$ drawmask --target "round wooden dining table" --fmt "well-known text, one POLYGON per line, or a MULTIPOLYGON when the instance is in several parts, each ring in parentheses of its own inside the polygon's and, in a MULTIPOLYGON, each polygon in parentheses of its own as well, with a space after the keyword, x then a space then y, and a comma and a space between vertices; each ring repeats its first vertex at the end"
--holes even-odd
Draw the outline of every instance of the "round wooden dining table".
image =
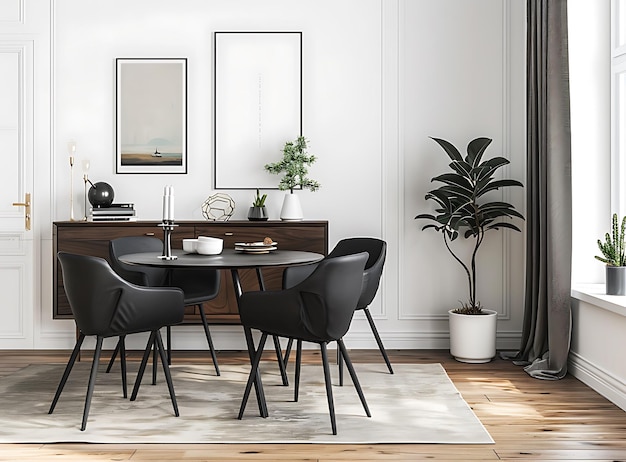
MULTIPOLYGON (((218 255, 203 255, 195 253, 189 253, 179 249, 172 249, 171 254, 175 259, 165 259, 157 253, 151 252, 136 253, 119 256, 120 261, 132 265, 166 268, 183 268, 190 269, 194 268, 230 270, 232 276, 237 302, 243 292, 239 273, 239 269, 255 269, 256 271, 260 290, 266 290, 262 274, 262 269, 268 267, 282 267, 311 264, 323 259, 324 255, 317 253, 301 251, 276 249, 265 253, 251 253, 229 249, 225 249, 218 255)), ((268 413, 264 398, 260 375, 258 373, 255 382, 255 389, 261 417, 267 417, 268 413)), ((254 357, 256 350, 250 328, 243 328, 251 362, 254 357)), ((278 362, 283 378, 283 383, 286 383, 286 372, 283 360, 278 362)))

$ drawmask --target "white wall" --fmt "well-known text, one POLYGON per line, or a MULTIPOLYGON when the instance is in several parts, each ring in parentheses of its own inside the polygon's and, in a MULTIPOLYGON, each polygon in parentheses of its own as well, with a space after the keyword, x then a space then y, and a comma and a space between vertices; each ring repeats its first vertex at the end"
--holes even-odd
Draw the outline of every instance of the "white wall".
MULTIPOLYGON (((309 0, 296 2, 285 0, 181 0, 174 2, 163 0, 53 0, 53 99, 54 115, 53 168, 54 197, 50 200, 55 221, 69 218, 69 173, 66 144, 71 139, 78 141, 77 159, 90 158, 92 180, 109 182, 116 190, 116 200, 134 202, 141 219, 160 219, 160 195, 164 184, 175 185, 178 219, 202 219, 200 205, 213 192, 212 113, 212 32, 217 31, 299 30, 303 32, 303 132, 310 140, 310 152, 320 157, 309 173, 323 185, 319 192, 300 194, 306 219, 328 219, 331 248, 339 238, 354 235, 382 236, 390 244, 383 284, 372 310, 388 348, 447 348, 446 310, 466 298, 465 279, 435 234, 423 232, 413 216, 432 209, 423 199, 432 178, 445 168, 444 155, 428 136, 444 137, 462 148, 474 137, 487 136, 495 139, 487 155, 506 155, 512 162, 505 175, 524 181, 524 45, 525 7, 522 2, 507 0, 309 0), (114 62, 117 57, 188 57, 188 175, 115 175, 114 62)), ((479 297, 487 307, 500 311, 498 347, 514 348, 518 345, 522 314, 524 242, 522 234, 495 233, 485 245, 480 260, 479 297)), ((351 347, 375 347, 363 318, 357 318, 348 340, 351 347)), ((65 341, 54 346, 72 346, 73 331, 70 323, 49 320, 42 330, 64 334, 65 341)), ((243 220, 254 191, 227 191, 238 203, 234 218, 243 220)), ((283 193, 269 190, 269 209, 272 219, 278 216, 283 193)), ((218 349, 239 345, 226 328, 216 334, 218 349)), ((187 335, 177 346, 203 348, 200 329, 196 338, 187 335)), ((503 196, 524 212, 524 190, 503 196)), ((82 204, 81 169, 75 176, 75 202, 82 204)), ((45 300, 41 310, 51 310, 51 300, 45 300)), ((49 234, 43 248, 51 250, 49 234)))
POLYGON ((572 303, 572 338, 568 371, 579 379, 626 411, 626 364, 623 360, 621 353, 626 347, 626 338, 623 334, 626 329, 626 301, 621 297, 604 295, 604 284, 580 286, 581 291, 573 291, 576 296, 572 303))
MULTIPOLYGON (((310 151, 320 159, 309 171, 323 185, 319 192, 300 194, 307 219, 329 219, 333 238, 358 232, 380 236, 380 218, 366 213, 371 208, 380 210, 381 81, 380 70, 381 48, 380 2, 371 0, 297 2, 279 1, 156 1, 150 0, 85 2, 78 0, 57 0, 55 28, 56 170, 57 199, 55 206, 57 219, 68 218, 69 171, 67 167, 66 142, 72 138, 78 142, 78 157, 91 159, 91 179, 110 183, 116 191, 116 200, 134 202, 140 219, 159 219, 161 214, 160 197, 164 184, 172 184, 177 192, 177 219, 202 219, 200 205, 213 192, 213 122, 212 117, 213 59, 212 32, 229 30, 260 31, 298 30, 303 32, 303 133, 310 141, 310 151), (188 131, 189 173, 185 175, 115 175, 115 148, 115 61, 116 57, 188 57, 188 131), (358 24, 351 21, 354 10, 360 11, 358 24), (342 221, 347 209, 353 217, 342 221), (356 209, 356 204, 367 204, 367 208, 356 209)), ((245 219, 254 191, 227 191, 237 202, 234 219, 245 219)), ((277 219, 283 193, 271 190, 268 205, 271 216, 277 219)), ((281 144, 277 149, 275 162, 280 158, 281 144)), ((75 194, 81 204, 81 192, 75 194)))

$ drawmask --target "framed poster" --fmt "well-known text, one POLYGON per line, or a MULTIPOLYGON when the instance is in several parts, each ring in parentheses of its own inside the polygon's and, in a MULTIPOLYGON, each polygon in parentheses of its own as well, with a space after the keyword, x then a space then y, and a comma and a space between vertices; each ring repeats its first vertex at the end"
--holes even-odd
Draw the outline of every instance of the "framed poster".
POLYGON ((187 173, 187 58, 167 58, 163 59, 143 58, 117 58, 116 63, 116 173, 187 173))
POLYGON ((214 171, 215 189, 277 189, 279 178, 264 170, 264 165, 282 159, 282 150, 286 142, 295 140, 302 134, 302 32, 214 32, 214 171))

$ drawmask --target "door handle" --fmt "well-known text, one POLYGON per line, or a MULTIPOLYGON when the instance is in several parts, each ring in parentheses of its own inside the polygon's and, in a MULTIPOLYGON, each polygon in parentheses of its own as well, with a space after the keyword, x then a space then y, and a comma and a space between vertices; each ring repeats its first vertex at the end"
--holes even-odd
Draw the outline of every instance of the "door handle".
POLYGON ((23 202, 15 202, 11 205, 16 206, 21 206, 25 207, 25 226, 26 230, 30 230, 31 228, 31 194, 29 193, 25 193, 25 201, 23 202))

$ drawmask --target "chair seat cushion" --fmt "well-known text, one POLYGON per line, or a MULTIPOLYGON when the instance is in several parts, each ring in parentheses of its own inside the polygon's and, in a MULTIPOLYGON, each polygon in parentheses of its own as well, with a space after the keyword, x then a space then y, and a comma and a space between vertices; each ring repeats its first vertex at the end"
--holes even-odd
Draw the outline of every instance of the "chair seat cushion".
MULTIPOLYGON (((242 324, 247 327, 254 328, 272 335, 290 338, 298 338, 305 341, 317 343, 334 341, 344 336, 347 329, 336 330, 337 323, 328 322, 328 311, 322 299, 317 294, 292 290, 285 291, 270 291, 248 292, 243 294, 240 300, 240 315, 242 324)), ((341 324, 349 326, 349 321, 341 324)))

